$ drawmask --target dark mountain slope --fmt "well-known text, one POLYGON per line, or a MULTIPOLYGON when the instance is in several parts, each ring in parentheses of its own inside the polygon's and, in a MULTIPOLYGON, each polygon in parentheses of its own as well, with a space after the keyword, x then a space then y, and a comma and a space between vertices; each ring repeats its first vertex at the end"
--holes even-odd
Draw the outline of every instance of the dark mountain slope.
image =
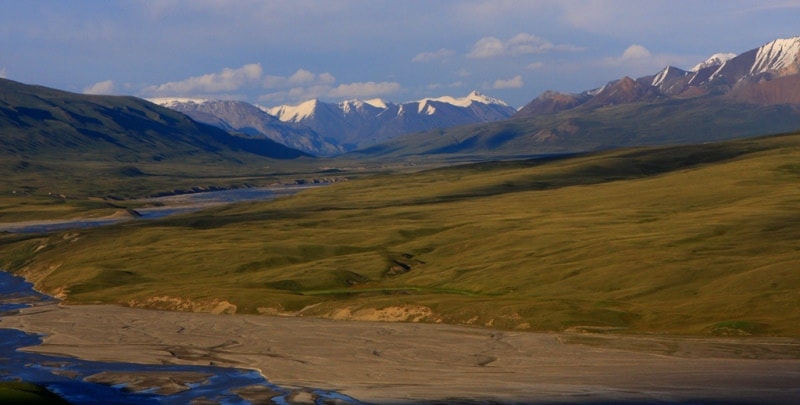
POLYGON ((248 139, 233 136, 217 128, 195 122, 182 114, 133 97, 82 95, 0 79, 0 156, 35 157, 42 159, 83 159, 100 161, 136 162, 175 159, 198 161, 228 161, 235 162, 262 157, 284 159, 297 158, 306 154, 266 139, 248 139))
POLYGON ((160 105, 184 113, 196 121, 212 125, 233 132, 241 133, 254 138, 266 138, 298 150, 308 153, 321 156, 328 156, 342 152, 341 148, 327 141, 321 136, 309 128, 296 124, 284 122, 249 103, 231 100, 188 100, 184 101, 156 99, 152 101, 160 105))

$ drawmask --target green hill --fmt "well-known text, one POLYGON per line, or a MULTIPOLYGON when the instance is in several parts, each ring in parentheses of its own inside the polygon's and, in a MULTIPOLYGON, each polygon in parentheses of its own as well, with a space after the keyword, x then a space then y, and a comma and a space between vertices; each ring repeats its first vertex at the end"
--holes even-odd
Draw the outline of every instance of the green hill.
POLYGON ((800 133, 700 145, 616 150, 558 159, 480 163, 408 174, 378 176, 317 189, 269 202, 241 204, 153 222, 138 222, 48 236, 3 236, 0 240, 0 266, 35 281, 38 288, 73 303, 110 303, 177 310, 298 315, 380 320, 409 320, 480 325, 511 329, 548 330, 582 329, 705 335, 767 335, 800 336, 800 273, 796 272, 800 257, 800 164, 800 133))

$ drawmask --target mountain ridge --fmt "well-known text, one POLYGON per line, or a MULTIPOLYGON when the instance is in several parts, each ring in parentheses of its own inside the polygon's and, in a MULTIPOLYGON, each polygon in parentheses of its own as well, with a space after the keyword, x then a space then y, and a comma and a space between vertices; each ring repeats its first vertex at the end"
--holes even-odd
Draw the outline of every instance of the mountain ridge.
MULTIPOLYGON (((617 104, 621 102, 632 102, 647 101, 662 97, 694 97, 709 94, 727 93, 738 88, 758 85, 781 77, 798 75, 800 71, 800 36, 778 39, 737 55, 729 53, 717 53, 687 71, 674 66, 667 66, 657 73, 633 79, 627 77, 609 82, 602 87, 577 94, 563 93, 562 98, 572 97, 576 103, 564 104, 561 109, 544 109, 539 106, 546 102, 538 98, 552 99, 554 91, 547 91, 521 108, 516 117, 557 112, 583 105, 592 106, 600 106, 617 104), (616 87, 614 94, 607 89, 616 87), (631 93, 636 87, 638 94, 631 93)), ((791 103, 800 103, 800 94, 791 99, 791 103)), ((749 101, 758 102, 758 100, 746 100, 739 96, 738 101, 749 101)))
POLYGON ((611 81, 602 87, 578 93, 546 91, 521 108, 515 115, 504 121, 406 135, 353 153, 362 158, 395 158, 430 154, 509 155, 583 151, 633 146, 704 142, 793 131, 800 128, 800 36, 775 40, 735 56, 716 54, 697 66, 695 71, 669 66, 654 74, 637 78, 626 77, 611 81))
POLYGON ((154 98, 149 101, 185 114, 199 122, 215 126, 230 132, 240 133, 255 138, 266 138, 287 146, 314 155, 327 156, 343 152, 342 148, 327 141, 320 135, 311 129, 303 126, 281 121, 264 111, 259 107, 243 101, 181 98, 154 98))
POLYGON ((4 134, 0 141, 0 156, 19 158, 34 156, 38 158, 64 159, 68 157, 113 162, 156 162, 173 159, 192 159, 204 161, 218 161, 239 162, 243 159, 264 158, 293 159, 307 154, 267 139, 250 139, 232 135, 215 127, 196 122, 185 115, 132 96, 107 96, 78 94, 41 86, 25 84, 6 79, 0 79, 0 130, 4 134))
POLYGON ((349 150, 381 142, 402 134, 440 128, 506 119, 516 113, 515 109, 501 100, 474 91, 463 97, 445 96, 401 103, 387 102, 381 99, 363 100, 347 100, 334 103, 328 103, 314 99, 294 105, 283 105, 272 107, 262 107, 265 111, 283 121, 304 125, 349 150))

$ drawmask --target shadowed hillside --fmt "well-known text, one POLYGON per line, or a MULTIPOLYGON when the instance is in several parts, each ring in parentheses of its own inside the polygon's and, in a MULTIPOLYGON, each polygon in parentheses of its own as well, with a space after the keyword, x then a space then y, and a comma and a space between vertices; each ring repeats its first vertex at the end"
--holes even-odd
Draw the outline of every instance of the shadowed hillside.
POLYGON ((290 159, 307 155, 267 139, 251 139, 233 136, 219 129, 198 123, 179 113, 133 97, 81 95, 39 86, 32 86, 0 78, 0 156, 22 158, 124 162, 158 162, 178 159, 182 161, 239 163, 264 158, 290 159))

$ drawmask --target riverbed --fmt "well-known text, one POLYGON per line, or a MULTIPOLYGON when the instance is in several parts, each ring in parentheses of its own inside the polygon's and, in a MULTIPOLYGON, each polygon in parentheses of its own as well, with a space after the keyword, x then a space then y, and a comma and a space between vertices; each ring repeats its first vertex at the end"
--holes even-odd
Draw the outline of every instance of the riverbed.
POLYGON ((71 367, 83 368, 68 380, 103 385, 96 394, 112 389, 124 399, 125 387, 141 387, 136 400, 183 403, 190 398, 171 395, 199 395, 224 403, 236 403, 226 395, 246 396, 254 403, 344 403, 410 404, 449 403, 482 404, 773 404, 794 403, 800 394, 800 340, 788 338, 749 338, 681 337, 657 335, 632 336, 584 333, 537 333, 493 330, 474 327, 405 323, 334 321, 322 319, 155 311, 107 305, 64 306, 52 303, 19 309, 20 315, 0 317, 0 327, 25 331, 11 332, 15 347, 33 345, 0 356, 33 356, 15 364, 4 378, 12 378, 21 370, 45 374, 22 374, 61 393, 61 377, 73 375, 71 367), (189 385, 191 390, 160 397, 158 391, 174 389, 176 385, 189 385), (216 395, 195 390, 201 387, 222 386, 216 395), (224 380, 204 379, 204 374, 224 374, 224 380), (243 370, 239 376, 228 377, 232 369, 243 370), (123 372, 117 372, 114 363, 123 363, 123 372), (269 382, 252 381, 262 374, 269 382), (138 373, 148 369, 149 376, 138 373))
MULTIPOLYGON (((40 345, 47 336, 16 329, 0 328, 0 381, 25 381, 43 386, 74 404, 186 404, 198 401, 223 404, 248 402, 286 404, 304 397, 319 403, 330 401, 343 404, 360 404, 357 400, 334 392, 309 388, 284 388, 268 382, 257 370, 206 365, 176 364, 138 364, 135 352, 130 362, 84 360, 77 357, 52 355, 19 350, 40 345)), ((14 317, 34 316, 39 313, 58 311, 58 302, 53 298, 34 291, 31 284, 18 277, 0 271, 0 327, 14 317), (29 309, 24 315, 20 312, 25 308, 29 309)))

